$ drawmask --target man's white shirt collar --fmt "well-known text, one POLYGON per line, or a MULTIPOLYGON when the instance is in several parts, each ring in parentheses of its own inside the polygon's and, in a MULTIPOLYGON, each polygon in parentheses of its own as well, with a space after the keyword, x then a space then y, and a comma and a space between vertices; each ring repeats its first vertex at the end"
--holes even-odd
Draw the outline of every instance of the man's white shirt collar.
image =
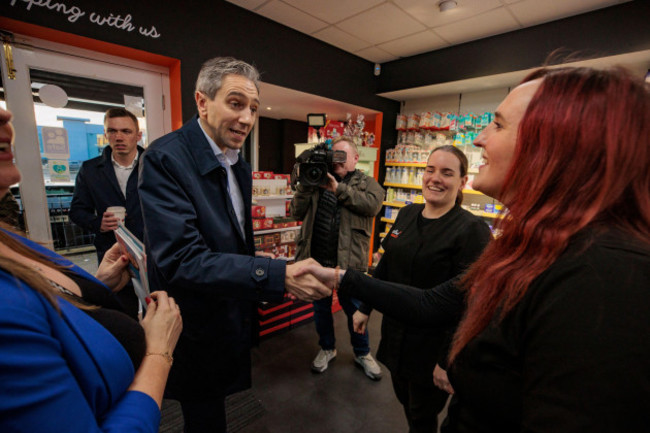
POLYGON ((132 169, 137 161, 139 156, 139 151, 138 153, 136 149, 136 153, 134 158, 130 165, 126 166, 122 165, 114 158, 114 155, 111 151, 111 160, 114 166, 116 166, 123 169, 132 169))
POLYGON ((225 162, 229 165, 233 165, 237 163, 239 156, 239 150, 227 148, 225 152, 220 149, 214 141, 206 132, 202 126, 200 119, 196 118, 200 128, 204 134, 207 140, 218 159, 222 162, 225 162))

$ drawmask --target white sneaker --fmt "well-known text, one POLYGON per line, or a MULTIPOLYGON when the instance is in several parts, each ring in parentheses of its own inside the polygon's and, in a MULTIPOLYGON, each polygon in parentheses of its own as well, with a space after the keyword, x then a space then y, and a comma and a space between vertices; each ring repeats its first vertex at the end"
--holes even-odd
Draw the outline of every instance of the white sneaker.
POLYGON ((321 349, 312 363, 311 368, 313 372, 321 373, 325 371, 328 367, 329 362, 335 358, 337 354, 336 349, 330 350, 323 350, 321 349))
POLYGON ((370 379, 375 380, 381 380, 382 376, 381 368, 369 352, 368 354, 361 356, 355 357, 355 362, 363 369, 365 373, 370 379))

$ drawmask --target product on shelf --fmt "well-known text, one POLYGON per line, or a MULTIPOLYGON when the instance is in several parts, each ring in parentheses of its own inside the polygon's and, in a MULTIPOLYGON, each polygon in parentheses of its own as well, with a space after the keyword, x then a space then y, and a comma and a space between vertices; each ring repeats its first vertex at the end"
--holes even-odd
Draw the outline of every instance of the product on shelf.
POLYGON ((407 117, 404 115, 399 115, 397 116, 396 125, 396 129, 399 131, 405 131, 407 127, 407 117))
POLYGON ((255 218, 265 218, 265 206, 257 205, 252 205, 251 208, 252 217, 255 218))
POLYGON ((417 113, 413 113, 408 116, 407 121, 407 129, 410 130, 417 130, 419 127, 420 117, 417 113))
POLYGON ((255 179, 272 179, 273 177, 273 172, 269 171, 255 171, 252 173, 252 177, 255 181, 255 179))
POLYGON ((259 230, 264 230, 273 228, 273 218, 253 218, 252 222, 254 231, 259 230))
POLYGON ((409 115, 398 115, 396 129, 401 132, 398 135, 398 144, 412 144, 425 147, 429 149, 444 144, 448 144, 450 138, 454 139, 453 135, 458 132, 478 132, 487 126, 493 120, 493 113, 487 112, 481 114, 469 113, 458 116, 456 113, 425 112, 421 113, 413 113, 409 115), (443 132, 447 134, 451 134, 452 137, 446 137, 441 134, 436 134, 436 132, 443 132))

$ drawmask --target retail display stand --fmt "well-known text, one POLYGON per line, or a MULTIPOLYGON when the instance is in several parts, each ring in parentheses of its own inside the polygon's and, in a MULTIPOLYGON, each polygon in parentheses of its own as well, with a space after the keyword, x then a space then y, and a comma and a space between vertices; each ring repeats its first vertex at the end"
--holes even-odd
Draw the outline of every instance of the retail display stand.
MULTIPOLYGON (((276 255, 276 258, 291 262, 295 260, 296 245, 295 240, 300 228, 300 223, 289 217, 289 205, 293 196, 289 186, 289 175, 277 174, 270 172, 255 172, 253 182, 253 205, 254 239, 256 250, 270 252, 276 255)), ((262 303, 258 306, 259 322, 259 337, 267 337, 280 332, 285 331, 310 321, 313 316, 313 308, 312 303, 291 299, 286 295, 281 303, 262 303)))

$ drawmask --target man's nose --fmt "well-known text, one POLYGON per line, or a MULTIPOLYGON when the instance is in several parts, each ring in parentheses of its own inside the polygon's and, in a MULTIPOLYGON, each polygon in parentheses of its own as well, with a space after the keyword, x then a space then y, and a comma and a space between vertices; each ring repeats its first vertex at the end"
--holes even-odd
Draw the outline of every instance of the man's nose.
POLYGON ((242 111, 239 118, 239 122, 243 124, 250 125, 254 123, 255 119, 255 115, 249 110, 242 110, 242 111))

